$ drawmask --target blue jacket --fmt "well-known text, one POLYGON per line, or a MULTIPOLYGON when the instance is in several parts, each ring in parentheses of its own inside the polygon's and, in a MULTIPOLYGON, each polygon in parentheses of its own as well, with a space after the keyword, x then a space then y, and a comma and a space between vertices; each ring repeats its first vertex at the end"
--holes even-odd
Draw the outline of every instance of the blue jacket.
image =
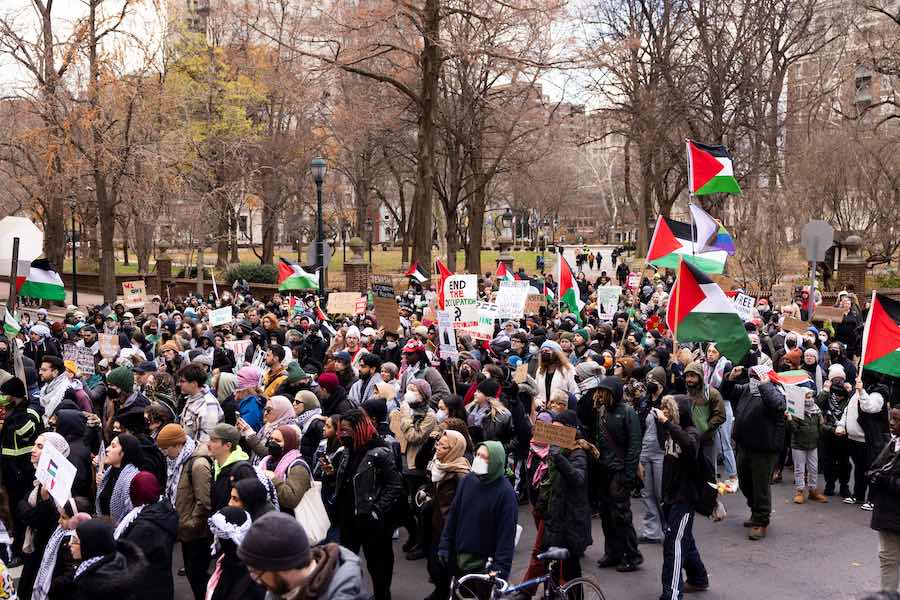
POLYGON ((498 571, 500 577, 508 579, 512 564, 518 514, 518 505, 515 493, 507 478, 502 476, 487 484, 483 483, 475 473, 469 473, 459 484, 442 534, 439 555, 449 559, 451 564, 455 564, 455 557, 463 552, 493 559, 492 568, 498 571))
POLYGON ((260 402, 260 398, 254 395, 244 398, 239 405, 239 412, 242 419, 255 431, 259 431, 263 425, 263 407, 260 402))

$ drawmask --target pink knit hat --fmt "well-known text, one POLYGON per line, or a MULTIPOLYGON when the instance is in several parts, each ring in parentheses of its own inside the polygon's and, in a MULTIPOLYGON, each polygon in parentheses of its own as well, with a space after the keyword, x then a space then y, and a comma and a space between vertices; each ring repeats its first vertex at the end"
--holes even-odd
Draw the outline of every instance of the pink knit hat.
POLYGON ((257 387, 260 383, 261 375, 260 371, 256 367, 250 366, 245 366, 238 370, 235 389, 238 390, 257 387))

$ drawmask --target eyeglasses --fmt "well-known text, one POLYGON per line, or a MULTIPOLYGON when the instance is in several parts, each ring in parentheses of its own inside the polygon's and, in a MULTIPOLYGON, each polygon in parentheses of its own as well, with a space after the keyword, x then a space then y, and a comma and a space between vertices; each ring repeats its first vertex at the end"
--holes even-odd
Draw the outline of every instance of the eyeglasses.
POLYGON ((252 581, 257 584, 262 585, 261 578, 267 571, 259 571, 255 569, 248 567, 248 573, 252 581))

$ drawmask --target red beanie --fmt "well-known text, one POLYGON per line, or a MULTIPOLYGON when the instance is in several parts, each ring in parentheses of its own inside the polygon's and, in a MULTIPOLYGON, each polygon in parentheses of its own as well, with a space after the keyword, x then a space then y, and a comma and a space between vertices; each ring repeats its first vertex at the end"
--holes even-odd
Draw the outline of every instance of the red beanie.
POLYGON ((324 372, 319 376, 318 380, 319 386, 331 393, 338 387, 339 383, 338 377, 335 373, 331 372, 324 372))
POLYGON ((156 477, 151 472, 141 471, 132 479, 129 492, 132 505, 136 507, 156 502, 159 498, 161 494, 161 487, 156 477))

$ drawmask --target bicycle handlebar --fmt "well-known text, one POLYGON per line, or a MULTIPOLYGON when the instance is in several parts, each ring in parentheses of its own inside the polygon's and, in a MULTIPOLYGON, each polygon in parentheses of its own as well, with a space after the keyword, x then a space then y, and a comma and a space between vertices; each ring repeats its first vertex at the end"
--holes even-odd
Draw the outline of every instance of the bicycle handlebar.
POLYGON ((496 572, 492 572, 487 574, 472 574, 466 575, 458 579, 456 583, 457 586, 461 585, 467 581, 473 580, 493 582, 494 586, 501 595, 509 588, 509 583, 505 580, 496 576, 496 572))

